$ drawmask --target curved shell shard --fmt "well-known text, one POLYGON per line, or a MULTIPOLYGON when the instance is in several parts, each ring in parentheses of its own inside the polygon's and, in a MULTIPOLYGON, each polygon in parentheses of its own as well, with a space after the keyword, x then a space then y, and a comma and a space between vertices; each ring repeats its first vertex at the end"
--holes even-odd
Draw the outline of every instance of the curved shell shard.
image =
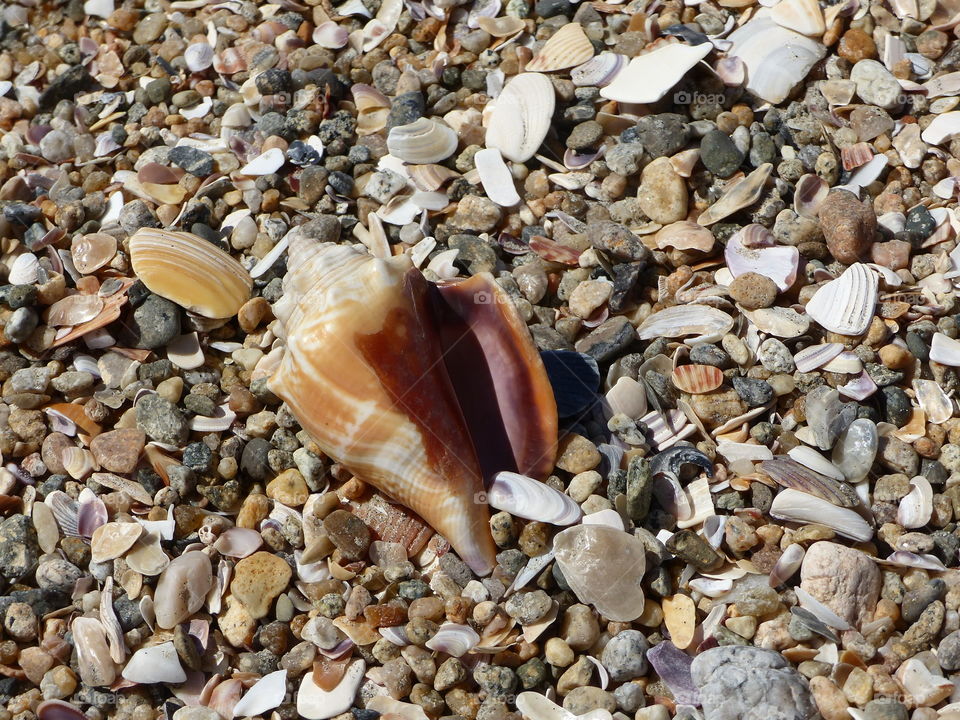
POLYGON ((504 157, 515 162, 525 162, 531 158, 540 146, 549 130, 555 106, 555 94, 553 86, 548 77, 540 73, 526 72, 518 75, 506 84, 490 111, 485 140, 486 147, 499 149, 504 157))

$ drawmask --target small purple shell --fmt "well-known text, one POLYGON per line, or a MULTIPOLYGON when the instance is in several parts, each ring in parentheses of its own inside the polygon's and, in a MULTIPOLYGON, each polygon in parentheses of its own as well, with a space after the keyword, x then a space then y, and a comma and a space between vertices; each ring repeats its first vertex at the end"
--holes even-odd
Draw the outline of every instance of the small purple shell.
POLYGON ((675 700, 680 703, 697 706, 701 705, 699 691, 693 681, 690 669, 692 658, 668 641, 664 641, 647 651, 647 657, 653 668, 674 694, 675 700))

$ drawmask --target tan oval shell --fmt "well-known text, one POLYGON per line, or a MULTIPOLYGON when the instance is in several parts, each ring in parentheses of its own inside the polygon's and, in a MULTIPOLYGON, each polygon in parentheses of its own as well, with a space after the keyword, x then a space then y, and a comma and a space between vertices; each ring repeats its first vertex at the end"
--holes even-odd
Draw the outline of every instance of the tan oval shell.
POLYGON ((75 267, 82 274, 90 274, 101 268, 112 260, 117 250, 117 241, 115 237, 106 233, 90 233, 90 234, 74 236, 71 246, 71 256, 75 267))
POLYGON ((693 394, 701 394, 710 392, 720 387, 724 378, 722 371, 716 367, 708 365, 691 364, 679 366, 672 371, 672 383, 681 391, 693 394))
POLYGON ((551 36, 525 69, 530 72, 550 72, 576 66, 584 63, 592 58, 595 49, 579 23, 568 23, 551 36))
POLYGON ((176 232, 152 228, 141 228, 130 239, 130 255, 134 271, 150 291, 204 317, 218 319, 232 317, 249 298, 253 283, 248 272, 234 259, 204 239, 187 232, 176 232))
POLYGON ((478 26, 493 37, 507 37, 521 31, 525 26, 524 21, 520 18, 513 16, 503 16, 494 18, 482 16, 477 19, 478 26))

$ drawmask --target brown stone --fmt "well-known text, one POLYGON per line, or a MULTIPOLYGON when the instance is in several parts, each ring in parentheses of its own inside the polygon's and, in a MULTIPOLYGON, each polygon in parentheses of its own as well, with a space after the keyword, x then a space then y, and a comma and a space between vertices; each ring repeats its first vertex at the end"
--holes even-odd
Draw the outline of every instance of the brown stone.
POLYGON ((747 272, 736 277, 729 287, 731 297, 745 309, 750 310, 771 307, 775 302, 778 292, 778 288, 775 282, 767 276, 752 272, 747 272))
POLYGON ((138 428, 126 428, 103 433, 94 438, 91 442, 90 448, 95 458, 102 468, 110 472, 121 474, 131 473, 135 469, 146 440, 145 433, 138 428))
POLYGON ((594 469, 601 462, 601 456, 595 445, 585 437, 571 433, 561 442, 559 454, 556 464, 560 469, 576 474, 594 469))
POLYGON ((857 262, 873 244, 877 228, 877 222, 874 210, 869 201, 862 202, 852 193, 846 190, 832 190, 821 206, 819 217, 828 246, 834 258, 845 264, 851 264, 857 262))
POLYGON ((876 263, 895 271, 908 268, 910 263, 911 244, 902 240, 890 240, 890 241, 879 243, 874 243, 870 249, 870 255, 872 262, 876 263))
POLYGON ((876 58, 877 54, 877 48, 875 42, 869 34, 860 29, 850 28, 841 38, 838 47, 838 54, 853 64, 861 60, 876 58))

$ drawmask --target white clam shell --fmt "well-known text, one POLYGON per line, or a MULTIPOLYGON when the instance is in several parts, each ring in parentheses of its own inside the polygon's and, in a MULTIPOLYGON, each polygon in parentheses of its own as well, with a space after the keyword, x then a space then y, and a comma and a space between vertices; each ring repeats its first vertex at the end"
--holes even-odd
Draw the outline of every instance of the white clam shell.
POLYGON ((20 284, 33 284, 37 279, 37 274, 40 266, 37 258, 34 254, 27 252, 19 255, 12 261, 8 278, 8 282, 15 285, 20 284))
POLYGON ((573 22, 564 25, 551 36, 540 50, 527 65, 526 70, 534 72, 550 72, 580 65, 593 57, 594 47, 579 23, 573 22))
POLYGON ((924 527, 931 519, 933 508, 933 490, 928 480, 922 476, 916 476, 910 480, 911 490, 900 502, 898 509, 897 518, 898 523, 907 529, 914 529, 924 527))
POLYGON ((616 382, 606 394, 606 399, 612 414, 622 413, 633 419, 639 418, 647 412, 647 406, 648 402, 645 391, 641 383, 628 376, 619 377, 616 382))
POLYGON ((259 176, 268 175, 274 173, 282 167, 285 161, 284 152, 279 148, 272 148, 257 156, 241 168, 239 172, 244 175, 251 176, 259 176))
POLYGON ((826 343, 810 346, 799 351, 794 356, 794 361, 798 371, 804 373, 810 372, 823 366, 842 352, 843 352, 843 345, 839 343, 826 343))
POLYGON ((839 471, 834 464, 825 458, 817 451, 812 448, 801 445, 791 449, 787 453, 790 458, 810 469, 816 472, 845 483, 845 478, 842 472, 839 471))
POLYGON ((392 128, 387 137, 387 146, 390 154, 406 162, 421 164, 437 163, 451 156, 457 148, 458 140, 456 133, 443 123, 427 118, 422 117, 409 124, 392 128))
POLYGON ((445 653, 454 657, 461 657, 479 644, 480 636, 470 626, 452 623, 443 623, 437 632, 425 645, 428 649, 445 653))
POLYGON ((771 9, 771 19, 782 27, 807 36, 819 37, 823 35, 826 28, 824 16, 817 0, 782 0, 771 9))
POLYGON ((878 276, 862 263, 854 263, 841 276, 821 287, 806 305, 806 313, 825 329, 845 335, 859 335, 866 331, 873 317, 878 288, 878 276))
POLYGON ((499 150, 495 148, 487 148, 477 152, 474 156, 475 167, 480 177, 480 181, 488 198, 501 207, 512 207, 520 203, 520 197, 517 192, 509 169, 503 159, 499 150))
POLYGON ((792 30, 779 26, 772 17, 770 10, 762 9, 749 21, 732 33, 728 39, 733 44, 727 55, 741 58, 747 68, 747 90, 766 101, 777 104, 783 101, 798 83, 804 79, 810 70, 826 54, 826 48, 820 43, 792 30))
POLYGON ((366 665, 363 659, 357 659, 350 664, 339 684, 332 690, 326 691, 317 686, 313 681, 311 672, 307 672, 302 679, 297 696, 297 713, 307 720, 326 720, 349 710, 352 705, 365 673, 366 665))
POLYGON ((931 123, 925 128, 921 134, 921 139, 925 142, 932 145, 939 145, 960 136, 960 111, 952 111, 936 115, 931 123))
POLYGON ((488 504, 495 508, 525 519, 538 521, 560 526, 570 525, 580 520, 582 512, 579 506, 568 496, 543 483, 520 474, 505 471, 497 473, 494 477, 487 492, 488 504))
POLYGON ((206 42, 198 42, 188 46, 184 52, 184 61, 190 71, 195 72, 201 72, 209 67, 213 64, 214 54, 214 49, 206 42))
POLYGON ((132 656, 122 672, 122 677, 129 681, 142 684, 165 683, 175 684, 185 682, 186 674, 180 663, 173 641, 163 643, 140 649, 132 656))
POLYGON ((627 67, 618 73, 615 79, 600 91, 602 97, 624 103, 651 103, 660 100, 680 81, 687 72, 703 59, 714 49, 712 44, 689 45, 677 42, 667 44, 632 59, 627 67))
POLYGON ((524 163, 535 154, 549 131, 555 106, 555 91, 548 77, 540 73, 525 72, 517 75, 506 85, 489 111, 485 140, 486 148, 498 148, 504 157, 515 162, 524 163))
POLYGON ((938 332, 932 336, 929 360, 945 365, 955 367, 960 367, 960 341, 952 338, 942 333, 938 332))
POLYGON ((198 368, 204 364, 204 358, 197 333, 193 332, 175 337, 169 343, 167 347, 168 359, 176 366, 186 370, 198 368))
POLYGON ((861 516, 852 510, 839 507, 823 499, 795 490, 787 488, 780 491, 774 499, 770 511, 771 516, 781 520, 803 523, 818 523, 831 528, 839 535, 865 543, 873 537, 873 530, 861 516))
POLYGON ((773 279, 780 291, 787 291, 796 279, 799 263, 799 252, 796 247, 779 245, 756 247, 747 247, 743 241, 747 227, 733 235, 728 241, 724 256, 728 267, 734 278, 749 272, 759 273, 773 279))
POLYGON ((710 306, 700 305, 676 305, 654 313, 645 319, 637 329, 638 336, 642 341, 662 337, 670 338, 696 335, 684 341, 690 346, 702 342, 716 342, 732 329, 734 321, 730 315, 710 306))

